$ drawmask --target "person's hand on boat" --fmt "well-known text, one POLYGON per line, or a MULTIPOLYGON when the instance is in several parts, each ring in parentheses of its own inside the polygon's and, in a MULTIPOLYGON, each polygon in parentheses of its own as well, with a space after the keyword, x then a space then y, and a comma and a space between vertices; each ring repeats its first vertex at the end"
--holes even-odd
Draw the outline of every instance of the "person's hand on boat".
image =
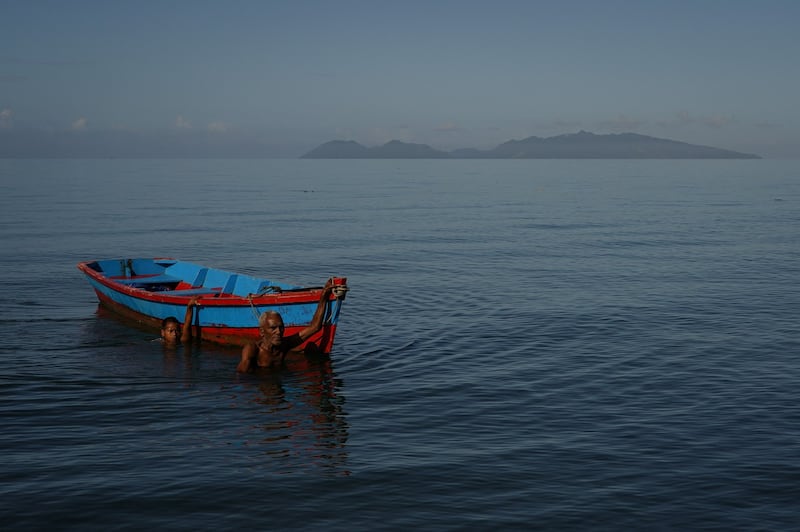
POLYGON ((349 287, 346 286, 346 278, 333 277, 328 280, 326 285, 326 289, 330 288, 328 294, 332 293, 336 299, 344 299, 349 287))
POLYGON ((200 299, 200 296, 194 296, 189 300, 188 305, 190 307, 197 307, 201 306, 199 299, 200 299))

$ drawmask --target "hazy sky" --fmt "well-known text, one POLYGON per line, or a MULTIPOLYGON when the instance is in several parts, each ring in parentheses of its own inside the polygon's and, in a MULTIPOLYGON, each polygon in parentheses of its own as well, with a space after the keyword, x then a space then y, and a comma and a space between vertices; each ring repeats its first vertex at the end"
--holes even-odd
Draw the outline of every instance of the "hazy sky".
POLYGON ((505 140, 587 131, 598 133, 632 132, 775 157, 800 158, 800 2, 793 0, 670 0, 666 1, 564 0, 397 0, 127 1, 0 0, 0 155, 36 155, 44 149, 70 155, 103 155, 123 148, 134 155, 219 153, 295 157, 331 139, 355 140, 370 147, 393 139, 424 143, 440 149, 463 147, 490 148, 505 140))

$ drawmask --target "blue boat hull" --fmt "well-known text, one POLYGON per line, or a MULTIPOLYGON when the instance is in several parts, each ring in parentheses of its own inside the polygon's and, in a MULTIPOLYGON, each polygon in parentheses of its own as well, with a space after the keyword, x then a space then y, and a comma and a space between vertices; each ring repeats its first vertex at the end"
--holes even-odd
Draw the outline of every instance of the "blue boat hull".
MULTIPOLYGON (((119 314, 155 326, 160 326, 161 320, 171 315, 182 320, 187 305, 192 297, 198 297, 200 305, 196 313, 196 324, 203 339, 227 345, 241 345, 258 338, 258 316, 265 311, 275 311, 281 313, 288 335, 303 329, 311 322, 321 294, 321 287, 302 287, 207 267, 173 259, 138 259, 116 259, 82 262, 77 266, 86 276, 102 305, 119 314)), ((328 301, 323 329, 306 342, 302 348, 327 353, 331 351, 346 288, 345 279, 337 278, 339 297, 334 296, 328 301)))

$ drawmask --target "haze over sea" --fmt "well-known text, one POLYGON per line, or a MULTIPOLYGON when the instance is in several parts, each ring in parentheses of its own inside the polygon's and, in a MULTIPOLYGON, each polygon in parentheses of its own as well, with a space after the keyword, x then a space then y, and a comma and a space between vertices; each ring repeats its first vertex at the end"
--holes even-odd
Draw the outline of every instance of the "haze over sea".
POLYGON ((800 272, 800 162, 769 160, 13 160, 0 160, 0 294, 1 521, 5 530, 207 529, 308 530, 666 529, 795 530, 800 519, 800 413, 798 408, 800 272), (349 277, 348 294, 331 360, 266 376, 236 375, 237 351, 212 345, 171 355, 151 340, 157 335, 103 313, 92 290, 74 266, 81 260, 162 255, 300 284, 320 284, 332 274, 349 277))

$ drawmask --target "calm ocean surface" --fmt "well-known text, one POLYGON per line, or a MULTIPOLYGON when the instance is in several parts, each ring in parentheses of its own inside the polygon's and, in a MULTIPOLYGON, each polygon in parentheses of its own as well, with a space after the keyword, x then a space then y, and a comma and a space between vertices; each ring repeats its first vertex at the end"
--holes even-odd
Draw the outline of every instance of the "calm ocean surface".
POLYGON ((0 526, 5 530, 64 529, 84 530, 309 529, 341 530, 640 529, 799 530, 800 512, 800 161, 545 161, 97 160, 0 160, 0 526), (319 284, 333 274, 349 277, 349 292, 331 358, 305 370, 241 376, 235 372, 239 352, 212 345, 170 355, 151 339, 157 335, 105 314, 75 264, 92 258, 169 256, 301 284, 319 284))

